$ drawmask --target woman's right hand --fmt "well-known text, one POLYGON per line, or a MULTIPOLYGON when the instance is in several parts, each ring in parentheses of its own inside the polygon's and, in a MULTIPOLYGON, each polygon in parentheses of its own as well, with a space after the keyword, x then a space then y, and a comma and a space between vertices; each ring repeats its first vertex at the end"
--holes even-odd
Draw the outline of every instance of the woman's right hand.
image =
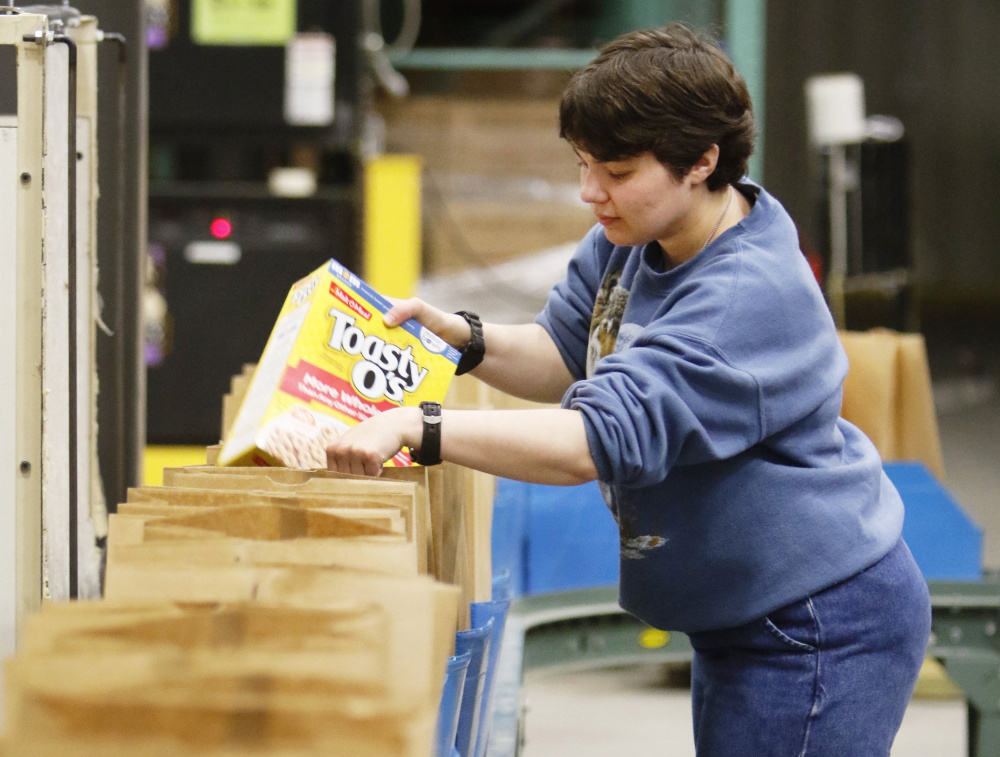
POLYGON ((462 349, 471 340, 471 330, 466 320, 461 316, 444 312, 417 298, 411 298, 403 300, 392 300, 393 306, 385 314, 383 319, 386 326, 391 327, 397 326, 407 319, 412 318, 457 349, 462 349))
MULTIPOLYGON (((514 325, 484 323, 485 355, 482 362, 470 374, 494 387, 514 396, 542 403, 558 403, 574 379, 552 339, 542 326, 536 323, 514 325)), ((458 350, 464 349, 471 339, 471 329, 464 317, 442 311, 417 298, 394 300, 390 299, 393 305, 383 318, 387 327, 396 327, 408 318, 412 318, 458 350)))

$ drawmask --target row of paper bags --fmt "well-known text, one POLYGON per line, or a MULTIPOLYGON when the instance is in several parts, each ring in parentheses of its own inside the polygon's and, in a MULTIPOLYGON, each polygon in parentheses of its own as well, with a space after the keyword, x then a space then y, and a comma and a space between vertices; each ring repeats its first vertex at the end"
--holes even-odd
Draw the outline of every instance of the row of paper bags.
POLYGON ((110 522, 103 601, 47 605, 25 624, 18 653, 5 665, 5 727, 1 755, 130 755, 431 755, 448 660, 454 655, 456 629, 469 629, 471 603, 491 600, 489 537, 491 480, 456 466, 388 470, 381 479, 354 478, 324 471, 201 467, 165 470, 163 486, 132 489, 110 522))

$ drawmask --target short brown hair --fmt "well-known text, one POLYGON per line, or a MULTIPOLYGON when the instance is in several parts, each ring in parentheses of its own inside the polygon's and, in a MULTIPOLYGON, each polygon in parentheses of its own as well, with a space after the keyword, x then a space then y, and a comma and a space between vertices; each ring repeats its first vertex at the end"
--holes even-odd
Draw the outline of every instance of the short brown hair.
POLYGON ((573 75, 563 94, 560 106, 560 137, 601 161, 619 160, 649 151, 680 180, 712 145, 717 144, 720 150, 717 166, 706 185, 713 191, 737 181, 746 174, 755 132, 751 100, 744 80, 715 41, 677 22, 662 28, 632 31, 610 41, 593 61, 573 75))

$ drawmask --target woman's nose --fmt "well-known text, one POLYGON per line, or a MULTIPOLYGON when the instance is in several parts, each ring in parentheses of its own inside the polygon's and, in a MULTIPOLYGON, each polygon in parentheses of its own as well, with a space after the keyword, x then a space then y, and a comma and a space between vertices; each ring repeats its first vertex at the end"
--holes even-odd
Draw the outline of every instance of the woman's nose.
POLYGON ((593 172, 585 172, 581 177, 581 197, 582 201, 588 204, 601 203, 607 201, 608 196, 599 183, 593 176, 593 172))

